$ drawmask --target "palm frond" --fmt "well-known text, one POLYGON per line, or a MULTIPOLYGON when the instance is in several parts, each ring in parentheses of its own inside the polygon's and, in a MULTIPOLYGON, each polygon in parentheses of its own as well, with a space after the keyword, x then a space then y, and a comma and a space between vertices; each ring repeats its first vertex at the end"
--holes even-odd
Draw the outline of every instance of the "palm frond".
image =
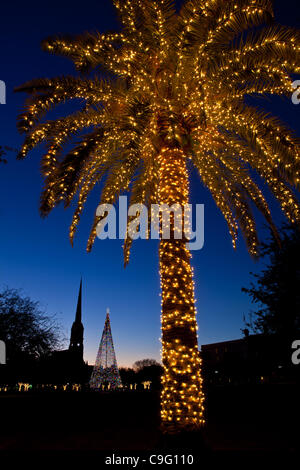
MULTIPOLYGON (((17 126, 26 136, 18 158, 24 158, 31 149, 44 142, 47 146, 40 164, 45 181, 40 210, 45 216, 61 201, 67 207, 78 198, 69 236, 72 241, 89 193, 100 186, 100 202, 115 203, 121 193, 130 192, 132 203, 160 202, 159 190, 160 156, 165 149, 180 151, 194 162, 203 183, 207 187, 225 218, 234 244, 240 227, 250 252, 255 256, 259 246, 252 206, 256 206, 278 237, 265 195, 256 180, 257 175, 265 181, 289 220, 300 223, 299 203, 294 190, 300 188, 300 140, 289 128, 269 113, 248 105, 247 95, 290 95, 293 91, 291 74, 299 72, 300 46, 299 30, 274 24, 272 0, 186 0, 178 13, 172 0, 114 0, 122 25, 121 32, 84 34, 74 37, 62 36, 45 40, 41 46, 49 52, 70 58, 79 72, 78 77, 71 76, 31 80, 15 90, 29 94, 17 126), (78 110, 60 119, 46 121, 47 113, 57 105, 72 101, 78 106, 78 110), (88 78, 81 73, 95 69, 93 78, 88 78)), ((88 250, 92 249, 99 220, 95 217, 88 243, 88 250)), ((124 245, 125 265, 129 259, 132 240, 128 236, 124 245)))

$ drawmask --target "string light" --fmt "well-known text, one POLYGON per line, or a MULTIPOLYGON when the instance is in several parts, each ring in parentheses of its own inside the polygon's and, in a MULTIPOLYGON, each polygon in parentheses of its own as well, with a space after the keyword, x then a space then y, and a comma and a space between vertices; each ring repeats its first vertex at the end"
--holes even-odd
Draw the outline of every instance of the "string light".
MULTIPOLYGON (((190 262, 190 254, 187 248, 185 239, 179 240, 175 239, 174 219, 171 221, 170 240, 162 240, 159 247, 161 285, 162 293, 162 355, 164 370, 162 380, 163 388, 161 398, 161 416, 164 430, 172 432, 182 428, 195 429, 204 424, 204 396, 202 391, 201 362, 198 349, 196 315, 194 292, 193 274, 190 262)), ((159 199, 162 204, 172 205, 177 202, 182 208, 188 203, 189 189, 188 175, 184 153, 178 149, 163 148, 159 156, 159 199)))

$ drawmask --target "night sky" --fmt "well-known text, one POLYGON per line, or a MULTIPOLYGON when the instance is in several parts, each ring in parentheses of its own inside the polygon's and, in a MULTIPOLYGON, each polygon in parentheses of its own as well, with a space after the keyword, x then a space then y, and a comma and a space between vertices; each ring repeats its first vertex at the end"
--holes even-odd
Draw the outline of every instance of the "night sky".
MULTIPOLYGON (((85 252, 86 240, 99 198, 99 192, 93 193, 89 200, 72 249, 68 239, 68 230, 72 214, 71 210, 64 211, 62 207, 56 208, 47 219, 41 219, 38 210, 42 181, 39 171, 39 163, 43 148, 40 147, 29 154, 25 161, 16 161, 14 153, 9 155, 8 164, 0 166, 0 288, 7 286, 21 289, 34 300, 39 300, 48 314, 56 314, 64 335, 68 339, 75 313, 80 276, 83 275, 83 321, 85 329, 85 359, 94 362, 105 319, 106 308, 110 307, 112 331, 119 365, 131 366, 134 361, 148 357, 160 360, 160 308, 157 241, 139 241, 134 243, 130 264, 125 270, 123 264, 122 241, 96 241, 91 255, 85 252)), ((79 34, 86 31, 104 31, 119 28, 114 9, 110 0, 93 1, 76 3, 65 0, 46 2, 28 0, 27 2, 4 2, 1 6, 1 47, 0 79, 7 83, 7 105, 0 105, 0 144, 18 148, 24 139, 16 131, 16 118, 23 106, 25 95, 12 92, 15 87, 33 78, 54 76, 75 73, 71 61, 44 53, 39 44, 46 37, 62 33, 79 34)), ((233 250, 227 227, 207 190, 201 187, 198 175, 191 174, 192 203, 205 203, 205 245, 201 251, 193 252, 200 344, 240 338, 244 315, 252 308, 248 297, 241 292, 241 287, 250 284, 249 271, 259 271, 264 263, 252 261, 240 237, 237 251, 233 250)), ((292 105, 292 101, 279 99, 266 101, 258 100, 260 105, 277 114, 300 134, 299 106, 292 105)), ((299 1, 279 0, 275 2, 276 20, 282 24, 297 26, 300 22, 299 1)), ((269 197, 275 220, 279 223, 283 220, 276 203, 269 197)), ((262 220, 258 217, 261 239, 267 235, 262 220)), ((67 112, 60 107, 56 115, 67 112)))

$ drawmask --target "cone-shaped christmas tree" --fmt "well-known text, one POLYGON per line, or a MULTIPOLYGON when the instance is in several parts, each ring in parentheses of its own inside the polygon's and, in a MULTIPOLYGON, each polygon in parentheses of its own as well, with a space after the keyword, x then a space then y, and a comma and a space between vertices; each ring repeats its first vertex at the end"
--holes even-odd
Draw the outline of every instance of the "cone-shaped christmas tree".
POLYGON ((97 390, 108 389, 114 389, 118 388, 122 385, 115 354, 111 330, 109 314, 109 310, 107 310, 106 320, 97 356, 96 361, 90 381, 90 387, 97 390))

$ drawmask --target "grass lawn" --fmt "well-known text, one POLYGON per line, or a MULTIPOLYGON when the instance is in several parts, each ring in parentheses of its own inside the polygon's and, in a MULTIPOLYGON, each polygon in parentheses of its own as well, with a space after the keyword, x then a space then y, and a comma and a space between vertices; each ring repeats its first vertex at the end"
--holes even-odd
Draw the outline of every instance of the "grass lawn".
POLYGON ((62 450, 110 453, 115 452, 141 452, 154 451, 161 448, 177 451, 186 447, 200 454, 205 449, 211 452, 223 451, 236 452, 262 452, 295 451, 299 446, 299 432, 295 434, 299 421, 299 386, 290 384, 266 385, 238 386, 215 388, 208 392, 206 401, 207 415, 207 424, 201 433, 191 440, 169 441, 161 437, 159 429, 159 394, 155 392, 128 392, 124 391, 109 393, 52 392, 36 393, 0 394, 1 425, 0 430, 0 450, 9 451, 58 451, 62 450))

